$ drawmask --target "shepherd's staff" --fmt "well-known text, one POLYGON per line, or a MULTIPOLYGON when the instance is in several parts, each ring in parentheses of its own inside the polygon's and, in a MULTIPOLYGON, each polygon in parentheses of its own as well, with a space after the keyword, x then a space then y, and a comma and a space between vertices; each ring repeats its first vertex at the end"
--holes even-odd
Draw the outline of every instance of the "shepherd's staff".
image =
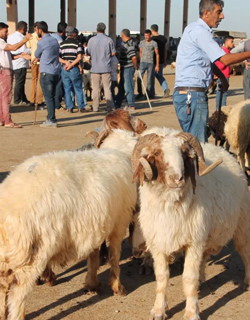
POLYGON ((153 110, 149 99, 147 91, 144 84, 140 70, 138 68, 138 73, 141 80, 143 89, 146 95, 149 106, 151 110, 153 110))
POLYGON ((217 127, 216 132, 215 145, 217 145, 218 139, 219 130, 220 126, 221 111, 222 103, 222 98, 223 94, 222 90, 222 86, 221 84, 219 85, 220 89, 219 103, 218 116, 217 127))

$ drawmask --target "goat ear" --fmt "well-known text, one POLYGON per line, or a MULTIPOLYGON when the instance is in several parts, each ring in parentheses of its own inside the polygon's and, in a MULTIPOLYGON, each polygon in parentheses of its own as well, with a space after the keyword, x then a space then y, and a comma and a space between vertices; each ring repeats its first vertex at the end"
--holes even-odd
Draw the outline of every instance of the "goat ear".
POLYGON ((120 127, 118 121, 115 121, 113 120, 109 122, 109 127, 113 129, 120 129, 120 127))
POLYGON ((85 137, 90 137, 94 140, 96 140, 99 135, 96 131, 88 131, 85 135, 85 137))

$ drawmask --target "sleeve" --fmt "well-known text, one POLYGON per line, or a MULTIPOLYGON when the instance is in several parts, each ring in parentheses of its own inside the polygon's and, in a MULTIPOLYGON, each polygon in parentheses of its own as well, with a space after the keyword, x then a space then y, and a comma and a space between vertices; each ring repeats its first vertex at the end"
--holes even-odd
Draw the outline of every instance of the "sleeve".
POLYGON ((231 52, 232 53, 240 53, 244 52, 244 42, 240 42, 242 43, 239 43, 239 45, 232 49, 231 52))
POLYGON ((206 53, 212 63, 219 59, 221 57, 226 54, 224 51, 217 43, 213 38, 211 33, 209 31, 205 30, 204 31, 202 30, 196 34, 194 31, 190 32, 191 37, 192 37, 194 33, 195 37, 195 41, 200 49, 204 52, 206 53))
POLYGON ((116 52, 113 40, 111 38, 110 41, 111 39, 110 43, 110 47, 111 53, 116 53, 116 52))
POLYGON ((37 45, 37 49, 34 54, 36 58, 40 58, 42 53, 42 51, 41 40, 40 40, 37 45))
POLYGON ((6 48, 7 43, 4 41, 0 41, 0 49, 3 50, 4 50, 5 46, 6 48))
POLYGON ((158 49, 158 45, 156 41, 153 40, 154 49, 158 49))

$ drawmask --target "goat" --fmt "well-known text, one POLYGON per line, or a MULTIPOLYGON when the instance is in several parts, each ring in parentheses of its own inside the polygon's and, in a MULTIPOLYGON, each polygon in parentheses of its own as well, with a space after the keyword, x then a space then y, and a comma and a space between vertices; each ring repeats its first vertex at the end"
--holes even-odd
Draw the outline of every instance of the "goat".
POLYGON ((205 263, 209 255, 217 254, 226 243, 233 238, 235 246, 244 261, 245 267, 245 287, 250 286, 250 236, 249 232, 250 220, 250 196, 245 177, 236 160, 222 148, 209 144, 200 144, 195 137, 187 133, 178 133, 174 135, 173 129, 170 135, 164 135, 164 128, 161 135, 159 129, 157 134, 151 133, 140 138, 135 147, 132 157, 132 163, 134 175, 133 181, 140 181, 140 189, 141 209, 139 217, 142 231, 147 247, 153 255, 156 280, 156 298, 151 313, 150 319, 161 320, 166 319, 165 313, 167 308, 166 291, 169 275, 169 258, 173 252, 185 251, 185 259, 183 275, 183 287, 186 298, 185 320, 200 320, 198 304, 198 290, 199 280, 203 280, 205 275, 205 263), (203 150, 206 160, 211 164, 207 166, 204 161, 203 150), (198 176, 195 171, 195 161, 197 165, 198 176))
POLYGON ((56 264, 64 265, 70 260, 88 257, 88 271, 85 285, 88 290, 99 290, 99 283, 97 277, 99 247, 106 238, 110 243, 110 262, 111 266, 109 283, 114 293, 123 295, 124 289, 119 279, 119 263, 121 244, 132 216, 137 201, 137 188, 132 183, 132 172, 130 158, 117 150, 91 150, 82 152, 61 151, 32 157, 17 167, 4 181, 0 186, 0 319, 17 320, 24 319, 24 306, 26 297, 43 271, 56 264))

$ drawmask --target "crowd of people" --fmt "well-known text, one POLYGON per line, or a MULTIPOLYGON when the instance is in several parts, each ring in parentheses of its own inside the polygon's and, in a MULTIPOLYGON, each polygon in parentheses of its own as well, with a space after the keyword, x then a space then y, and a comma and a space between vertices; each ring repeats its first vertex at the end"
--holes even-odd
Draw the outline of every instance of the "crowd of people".
MULTIPOLYGON (((123 29, 118 37, 115 45, 112 39, 106 35, 106 27, 104 23, 97 23, 96 34, 88 39, 78 34, 78 30, 73 26, 69 26, 63 22, 58 23, 57 32, 52 34, 48 33, 48 26, 45 21, 35 22, 33 35, 27 34, 27 23, 21 20, 17 25, 17 30, 8 37, 8 26, 4 23, 0 23, 0 87, 1 91, 0 106, 0 123, 6 127, 21 128, 12 121, 9 111, 11 96, 13 74, 15 78, 14 97, 14 103, 18 105, 32 105, 37 104, 39 108, 43 108, 45 103, 47 108, 47 118, 41 127, 57 127, 55 110, 62 108, 62 99, 64 99, 67 111, 72 113, 77 104, 78 112, 99 111, 100 97, 100 88, 104 91, 107 112, 122 107, 124 99, 126 99, 125 109, 131 111, 136 109, 136 100, 155 98, 155 78, 160 82, 164 98, 169 98, 170 92, 166 79, 163 75, 163 70, 167 63, 167 54, 168 50, 167 39, 158 33, 158 24, 153 24, 150 29, 145 30, 143 40, 131 38, 130 29, 123 29), (83 58, 86 54, 90 57, 93 104, 91 108, 87 103, 82 76, 84 69, 83 58), (27 70, 30 64, 32 79, 30 100, 26 99, 25 84, 27 70), (137 70, 137 88, 138 92, 135 98, 134 77, 137 70), (142 81, 146 71, 147 75, 147 84, 143 91, 142 81), (118 63, 120 71, 119 84, 117 78, 118 63), (114 91, 117 85, 118 92, 114 91)), ((208 105, 207 92, 211 79, 212 72, 218 78, 217 99, 216 107, 219 108, 220 98, 222 92, 222 104, 226 106, 226 97, 229 84, 230 65, 247 59, 244 75, 244 90, 246 99, 250 97, 250 86, 249 82, 250 40, 246 41, 233 54, 234 43, 232 37, 225 37, 223 46, 219 46, 212 34, 212 28, 216 28, 224 17, 223 10, 224 4, 223 0, 201 0, 199 4, 200 18, 186 27, 182 36, 179 40, 176 62, 176 76, 173 100, 177 116, 182 129, 193 134, 201 141, 207 142, 206 127, 208 116, 208 105)))

